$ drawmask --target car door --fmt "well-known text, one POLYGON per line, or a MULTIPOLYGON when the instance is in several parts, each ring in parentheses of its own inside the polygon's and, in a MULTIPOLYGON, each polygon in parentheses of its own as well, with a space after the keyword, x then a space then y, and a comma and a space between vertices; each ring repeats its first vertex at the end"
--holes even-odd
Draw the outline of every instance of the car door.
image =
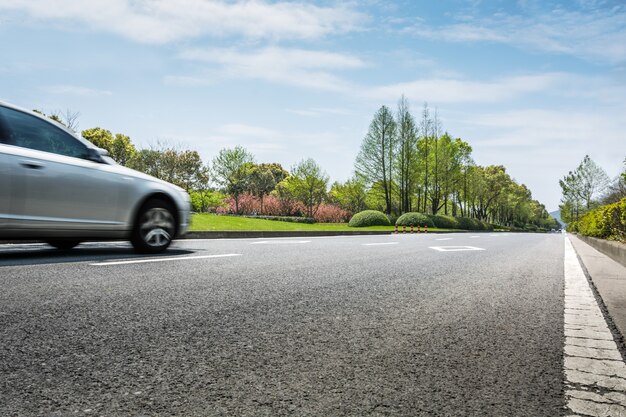
POLYGON ((79 140, 55 125, 41 118, 10 108, 0 106, 0 110, 8 135, 6 150, 8 168, 13 174, 10 220, 14 229, 61 230, 79 230, 96 233, 100 231, 121 229, 121 224, 118 204, 122 180, 118 174, 111 172, 108 165, 87 159, 89 155, 89 148, 79 140))

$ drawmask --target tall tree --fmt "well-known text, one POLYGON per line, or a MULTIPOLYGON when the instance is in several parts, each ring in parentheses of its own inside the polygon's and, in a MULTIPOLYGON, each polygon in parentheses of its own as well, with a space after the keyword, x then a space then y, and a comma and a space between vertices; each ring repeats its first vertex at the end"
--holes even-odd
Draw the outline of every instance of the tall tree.
POLYGON ((218 183, 225 188, 228 193, 232 195, 235 201, 235 211, 239 215, 239 198, 241 193, 246 189, 249 178, 250 172, 254 159, 253 155, 241 146, 237 146, 231 149, 227 148, 220 150, 217 156, 213 159, 212 166, 215 178, 218 183))
POLYGON ((383 105, 375 115, 369 127, 369 130, 363 141, 355 163, 355 172, 364 182, 373 187, 381 187, 385 197, 385 212, 391 215, 392 205, 393 168, 396 133, 396 124, 389 108, 383 105))
POLYGON ((398 109, 396 115, 397 137, 397 160, 396 164, 397 173, 395 176, 397 180, 400 204, 400 211, 402 213, 411 211, 411 198, 416 177, 416 168, 417 150, 416 145, 417 137, 415 120, 410 111, 408 101, 403 95, 398 104, 398 109))

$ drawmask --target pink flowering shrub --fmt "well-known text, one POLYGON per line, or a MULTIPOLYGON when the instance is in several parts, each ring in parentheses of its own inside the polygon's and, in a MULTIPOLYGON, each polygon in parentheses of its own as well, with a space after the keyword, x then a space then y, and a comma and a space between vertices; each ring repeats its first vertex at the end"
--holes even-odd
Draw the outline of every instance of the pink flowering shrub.
MULTIPOLYGON (((261 201, 259 197, 247 193, 239 195, 239 214, 246 215, 286 216, 305 217, 307 212, 307 207, 301 202, 289 199, 284 199, 274 196, 265 196, 263 200, 263 208, 261 211, 261 201)), ((341 223, 348 222, 352 214, 335 205, 323 203, 318 207, 313 216, 316 222, 325 223, 341 223)), ((219 207, 215 210, 217 214, 237 214, 235 207, 235 199, 231 196, 224 200, 226 207, 219 207)))
POLYGON ((323 223, 341 223, 348 222, 352 214, 345 210, 344 210, 337 206, 330 204, 322 203, 317 209, 314 214, 314 218, 316 222, 323 223))

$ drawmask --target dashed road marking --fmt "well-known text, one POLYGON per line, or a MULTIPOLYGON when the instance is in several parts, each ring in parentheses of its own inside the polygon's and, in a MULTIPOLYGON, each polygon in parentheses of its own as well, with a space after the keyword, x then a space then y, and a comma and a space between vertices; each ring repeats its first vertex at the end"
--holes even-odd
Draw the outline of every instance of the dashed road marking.
POLYGON ((396 245, 399 243, 397 242, 380 242, 378 243, 366 243, 361 245, 366 246, 373 246, 390 245, 396 245))
POLYGON ((439 238, 434 240, 440 241, 443 241, 452 240, 454 239, 449 237, 447 238, 439 238))
POLYGON ((302 241, 298 240, 263 240, 265 241, 260 241, 249 243, 252 244, 303 244, 310 243, 310 240, 306 240, 302 241))
POLYGON ((573 413, 589 416, 626 416, 626 366, 589 285, 569 239, 566 236, 564 259, 565 293, 564 329, 565 335, 564 358, 564 369, 566 405, 573 413))
POLYGON ((138 259, 119 261, 98 262, 94 263, 90 263, 91 266, 108 266, 115 265, 134 264, 145 263, 160 262, 177 261, 181 261, 213 258, 232 257, 241 256, 241 254, 221 254, 219 255, 209 255, 193 256, 171 257, 167 257, 144 259, 138 259))
POLYGON ((470 236, 470 238, 480 238, 480 236, 470 236))
POLYGON ((482 248, 471 246, 433 246, 428 248, 442 252, 446 252, 467 251, 482 251, 486 249, 482 248))

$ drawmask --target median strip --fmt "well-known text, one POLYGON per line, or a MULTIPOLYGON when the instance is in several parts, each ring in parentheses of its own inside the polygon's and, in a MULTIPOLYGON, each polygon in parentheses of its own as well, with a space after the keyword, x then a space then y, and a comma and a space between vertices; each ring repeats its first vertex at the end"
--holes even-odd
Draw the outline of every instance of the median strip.
POLYGON ((152 258, 148 259, 137 259, 121 261, 114 261, 102 262, 90 263, 91 266, 103 266, 120 265, 129 264, 148 263, 157 262, 180 261, 191 260, 204 259, 215 258, 230 257, 241 256, 241 254, 223 254, 219 255, 205 255, 197 256, 175 257, 152 258))

